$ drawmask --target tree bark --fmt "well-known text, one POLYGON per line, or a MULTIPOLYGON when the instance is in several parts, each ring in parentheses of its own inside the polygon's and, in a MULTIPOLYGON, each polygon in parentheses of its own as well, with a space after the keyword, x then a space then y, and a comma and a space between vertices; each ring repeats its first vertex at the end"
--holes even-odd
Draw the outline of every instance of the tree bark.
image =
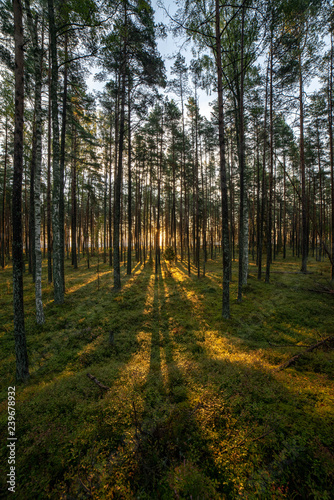
POLYGON ((130 87, 128 93, 128 237, 127 260, 127 275, 131 275, 132 267, 132 207, 132 184, 131 173, 132 175, 131 168, 131 102, 130 87))
POLYGON ((65 281, 64 262, 65 258, 64 251, 65 242, 64 231, 64 224, 65 220, 64 215, 64 183, 65 161, 66 124, 67 114, 67 102, 68 72, 67 64, 68 54, 68 35, 66 31, 65 36, 65 45, 64 49, 65 53, 64 78, 63 86, 62 119, 61 136, 60 159, 59 167, 60 178, 59 201, 59 218, 60 240, 60 249, 61 271, 61 276, 63 292, 65 292, 65 281))
POLYGON ((1 241, 1 265, 4 270, 5 264, 5 256, 6 236, 6 232, 5 228, 6 220, 5 216, 6 208, 6 192, 7 172, 8 150, 8 115, 6 115, 5 134, 5 141, 4 164, 4 172, 3 189, 2 204, 2 208, 1 241))
POLYGON ((23 49, 24 43, 22 17, 22 7, 21 0, 13 0, 14 22, 15 56, 15 118, 14 141, 14 160, 12 212, 13 226, 13 299, 14 323, 14 330, 16 361, 16 377, 18 381, 25 381, 29 378, 28 359, 25 331, 24 316, 23 293, 23 255, 22 232, 22 218, 21 214, 22 200, 23 153, 24 87, 24 54, 23 49))
POLYGON ((220 165, 221 197, 222 195, 222 229, 223 251, 223 294, 222 315, 227 320, 230 316, 230 304, 229 293, 230 271, 229 217, 228 208, 227 181, 226 170, 225 147, 224 124, 223 94, 222 75, 221 39, 220 34, 220 15, 219 0, 215 0, 215 20, 216 52, 216 60, 218 84, 219 127, 219 143, 220 165))
POLYGON ((329 132, 330 154, 330 165, 331 187, 331 250, 332 260, 331 269, 331 279, 334 280, 334 169, 333 146, 333 106, 332 95, 333 73, 333 34, 331 31, 331 40, 330 63, 329 96, 329 132))
POLYGON ((126 93, 125 84, 126 76, 124 66, 123 68, 121 94, 120 126, 119 127, 119 148, 117 168, 115 183, 115 192, 114 215, 114 235, 113 239, 114 249, 114 290, 117 291, 121 289, 120 268, 120 228, 121 206, 121 196, 122 174, 123 146, 124 139, 125 111, 125 97, 126 93))
POLYGON ((244 246, 246 243, 244 239, 245 209, 245 180, 244 175, 245 165, 245 148, 244 125, 244 104, 243 100, 244 86, 244 27, 245 7, 243 2, 242 9, 241 36, 240 63, 241 66, 240 71, 240 89, 239 112, 239 158, 240 180, 240 207, 239 230, 239 266, 238 289, 238 302, 242 302, 242 289, 244 277, 244 246))
POLYGON ((72 129, 73 139, 73 159, 72 172, 71 195, 72 208, 71 213, 71 221, 72 251, 72 264, 75 270, 78 268, 77 249, 76 238, 77 240, 77 156, 77 135, 76 130, 74 125, 72 129))
POLYGON ((53 147, 53 160, 52 164, 53 170, 53 209, 52 213, 53 237, 53 267, 54 289, 54 299, 56 304, 60 304, 64 302, 64 292, 62 274, 62 261, 61 238, 60 216, 61 192, 62 182, 61 182, 60 159, 59 136, 58 103, 57 97, 58 69, 57 46, 54 10, 54 5, 53 0, 48 0, 48 9, 50 37, 51 61, 52 65, 51 74, 51 83, 50 87, 51 95, 52 119, 53 139, 52 143, 53 147))
POLYGON ((273 192, 273 54, 272 39, 273 33, 271 33, 270 56, 270 92, 269 109, 270 131, 270 161, 269 184, 269 199, 267 217, 267 254, 266 271, 265 282, 269 284, 270 276, 270 266, 272 259, 272 214, 273 192))
POLYGON ((300 168, 301 176, 302 198, 302 261, 301 272, 306 273, 307 271, 308 245, 308 235, 307 212, 306 182, 305 177, 305 166, 304 143, 304 121, 303 98, 303 89, 302 66, 302 60, 301 53, 299 53, 299 94, 300 116, 300 168))
POLYGON ((34 250, 35 254, 33 270, 35 285, 36 319, 37 324, 42 324, 45 322, 42 299, 42 259, 40 242, 41 224, 41 208, 40 203, 41 191, 40 193, 41 179, 42 149, 42 77, 43 55, 43 40, 41 49, 38 45, 37 22, 34 30, 29 0, 26 0, 26 5, 28 24, 30 35, 32 39, 34 56, 35 90, 35 101, 34 105, 35 123, 34 145, 33 150, 34 161, 32 161, 34 176, 34 226, 33 235, 35 239, 34 244, 34 250))

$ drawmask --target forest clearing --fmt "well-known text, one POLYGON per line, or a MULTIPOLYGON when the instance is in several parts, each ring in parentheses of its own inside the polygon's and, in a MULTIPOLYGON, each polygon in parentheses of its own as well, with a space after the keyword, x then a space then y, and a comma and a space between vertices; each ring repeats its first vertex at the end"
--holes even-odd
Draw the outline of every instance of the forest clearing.
MULTIPOLYGON (((310 259, 310 274, 300 274, 297 259, 278 260, 273 264, 274 272, 270 285, 257 281, 255 264, 250 263, 250 274, 243 304, 237 304, 237 272, 231 286, 231 320, 221 318, 221 255, 215 259, 207 262, 207 276, 198 280, 195 268, 190 278, 183 262, 172 265, 170 277, 164 264, 157 278, 150 263, 137 265, 119 293, 112 292, 110 266, 99 262, 93 257, 89 270, 84 258, 75 272, 66 260, 66 303, 54 305, 51 285, 47 284, 46 260, 42 261, 46 322, 42 326, 35 325, 34 288, 27 274, 24 283, 27 338, 30 367, 30 383, 17 388, 17 498, 188 498, 332 498, 334 461, 333 452, 334 396, 332 343, 302 356, 292 367, 278 371, 280 364, 334 333, 333 294, 320 293, 328 286, 329 265, 310 259), (103 389, 87 377, 88 373, 109 389, 103 389)), ((12 384, 15 369, 14 340, 7 334, 12 331, 11 270, 9 266, 1 283, 1 309, 5 314, 2 330, 1 375, 3 386, 12 384)), ((1 391, 1 435, 6 431, 6 391, 1 391)), ((2 448, 1 462, 6 461, 7 450, 2 448)))

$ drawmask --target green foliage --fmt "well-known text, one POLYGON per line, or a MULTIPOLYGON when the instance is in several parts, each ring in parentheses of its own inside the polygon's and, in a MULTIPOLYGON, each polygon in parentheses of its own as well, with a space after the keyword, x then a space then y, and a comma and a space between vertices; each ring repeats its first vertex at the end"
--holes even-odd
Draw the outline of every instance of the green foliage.
MULTIPOLYGON (((95 256, 88 271, 83 261, 76 272, 66 263, 66 298, 63 306, 54 305, 52 287, 48 285, 46 261, 43 268, 43 294, 46 324, 37 328, 34 315, 34 286, 29 275, 24 278, 26 325, 31 377, 29 384, 17 386, 16 421, 20 452, 17 456, 17 498, 92 498, 184 499, 247 498, 252 499, 309 498, 330 499, 334 483, 333 394, 333 351, 327 348, 311 352, 286 371, 276 372, 277 366, 334 330, 332 296, 309 291, 328 274, 328 264, 309 261, 314 274, 300 275, 297 259, 275 262, 271 285, 256 281, 250 264, 250 276, 243 303, 236 304, 236 281, 231 284, 232 318, 226 322, 221 319, 221 261, 207 261, 207 278, 188 277, 184 263, 176 263, 171 277, 155 279, 152 268, 139 266, 132 277, 121 276, 125 287, 116 295, 111 293, 112 271, 100 258, 100 290, 97 283, 97 260, 95 256), (110 389, 104 392, 86 376, 88 371, 110 389)), ((7 389, 14 382, 15 364, 12 320, 11 267, 2 272, 0 287, 2 318, 0 335, 2 340, 0 376, 2 380, 0 426, 1 442, 0 459, 6 465, 7 389)), ((6 489, 4 474, 0 485, 6 489)))
POLYGON ((164 252, 163 256, 165 260, 167 260, 170 264, 170 262, 174 261, 175 257, 176 257, 175 252, 172 246, 167 246, 164 251, 164 252))

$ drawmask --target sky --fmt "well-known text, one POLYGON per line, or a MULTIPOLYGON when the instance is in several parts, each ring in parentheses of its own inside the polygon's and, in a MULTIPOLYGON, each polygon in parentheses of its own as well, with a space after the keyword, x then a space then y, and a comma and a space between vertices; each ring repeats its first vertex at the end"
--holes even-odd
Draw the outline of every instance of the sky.
MULTIPOLYGON (((174 38, 172 34, 168 33, 166 39, 157 39, 157 47, 165 63, 168 79, 172 79, 174 77, 170 73, 170 69, 174 63, 175 58, 179 50, 186 60, 186 64, 189 65, 193 57, 191 51, 192 44, 184 45, 185 37, 174 38)), ((198 90, 198 96, 200 113, 208 118, 210 118, 211 109, 210 104, 216 97, 216 95, 213 91, 211 95, 207 95, 206 91, 198 90)), ((86 80, 88 87, 90 91, 101 91, 106 83, 94 80, 94 75, 100 71, 97 67, 93 67, 89 76, 86 80)), ((158 5, 159 0, 152 0, 152 6, 155 12, 155 22, 169 25, 170 21, 164 10, 158 5)), ((174 14, 176 10, 175 2, 171 2, 167 0, 164 3, 166 9, 169 13, 174 14)), ((177 100, 177 97, 172 93, 166 92, 166 95, 177 100)))
MULTIPOLYGON (((165 63, 168 79, 174 78, 170 73, 170 69, 174 62, 176 56, 179 51, 185 57, 187 66, 189 65, 193 57, 192 53, 193 43, 185 44, 186 37, 173 37, 171 33, 167 33, 166 39, 157 39, 157 45, 158 49, 165 63)), ((155 12, 155 22, 164 24, 170 26, 170 20, 165 11, 166 9, 172 16, 175 14, 177 7, 173 1, 169 0, 151 0, 152 6, 155 12), (159 3, 163 3, 165 10, 160 6, 159 3)), ((213 90, 209 95, 203 90, 198 90, 198 97, 200 113, 209 119, 212 109, 210 105, 216 98, 216 94, 213 90)), ((104 86, 104 82, 98 82, 94 80, 94 74, 99 72, 99 69, 93 67, 91 75, 87 79, 87 83, 90 90, 102 90, 104 86)), ((306 93, 311 93, 319 88, 319 80, 314 77, 306 89, 306 93)), ((170 99, 173 98, 177 101, 177 96, 166 91, 170 99)), ((325 44, 328 45, 328 42, 325 38, 325 44)))

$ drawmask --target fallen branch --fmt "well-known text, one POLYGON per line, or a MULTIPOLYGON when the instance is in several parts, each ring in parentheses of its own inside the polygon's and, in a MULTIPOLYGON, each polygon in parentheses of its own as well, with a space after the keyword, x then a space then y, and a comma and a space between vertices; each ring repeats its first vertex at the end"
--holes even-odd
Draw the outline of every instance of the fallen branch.
POLYGON ((83 488, 86 493, 89 497, 92 497, 92 493, 91 492, 83 482, 80 478, 79 476, 78 479, 78 480, 80 484, 83 488))
POLYGON ((309 344, 302 344, 298 345, 294 344, 273 344, 268 340, 270 347, 275 347, 279 348, 292 347, 292 348, 299 347, 313 347, 309 344))
POLYGON ((105 390, 109 390, 110 388, 104 385, 95 377, 89 373, 87 373, 87 377, 90 379, 97 385, 102 389, 105 390))
POLYGON ((294 364, 301 357, 305 354, 314 350, 320 347, 326 343, 327 342, 333 342, 334 340, 334 336, 330 336, 323 340, 322 340, 315 344, 311 346, 307 349, 301 353, 298 354, 294 356, 284 363, 277 368, 276 371, 280 371, 294 364))

